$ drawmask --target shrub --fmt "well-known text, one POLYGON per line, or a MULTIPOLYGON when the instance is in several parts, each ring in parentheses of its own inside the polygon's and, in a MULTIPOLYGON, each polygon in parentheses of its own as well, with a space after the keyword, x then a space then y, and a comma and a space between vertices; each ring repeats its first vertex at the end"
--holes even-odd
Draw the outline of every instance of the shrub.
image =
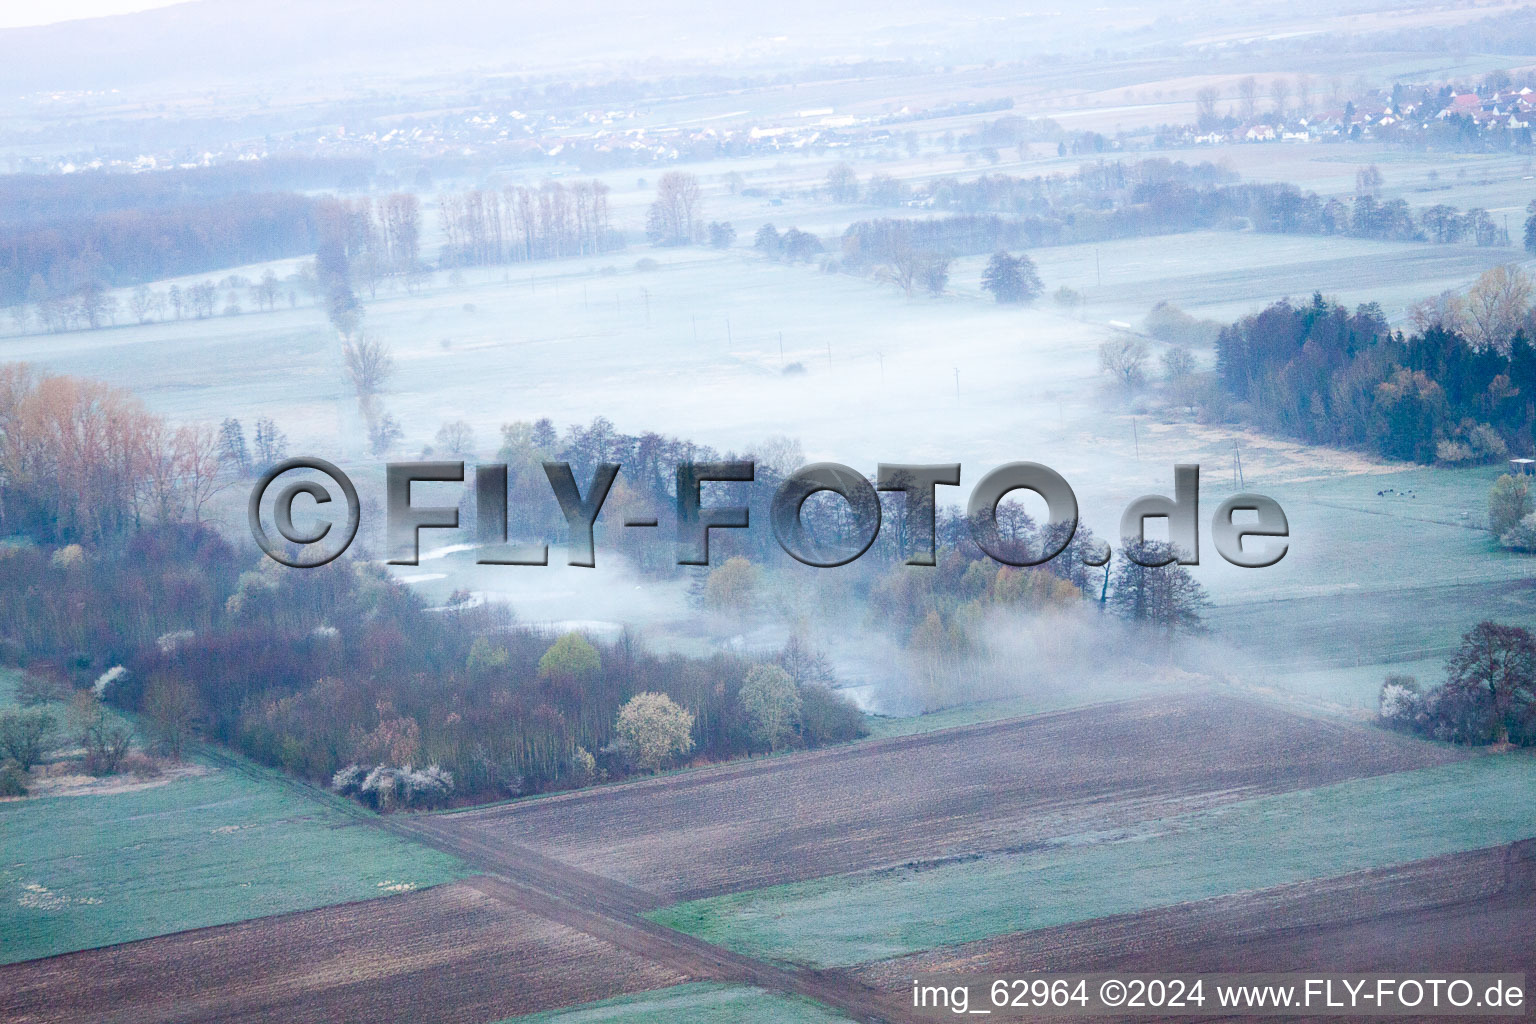
POLYGON ((643 771, 656 771, 664 764, 691 751, 693 747, 692 729, 695 717, 663 693, 644 692, 635 695, 621 708, 616 725, 618 751, 643 771))
POLYGON ((722 565, 710 571, 704 590, 704 599, 707 606, 717 610, 744 610, 750 605, 755 595, 759 580, 758 570, 749 560, 741 556, 732 556, 722 565))
POLYGON ((599 780, 599 772, 595 757, 582 746, 577 746, 573 752, 567 779, 573 786, 578 788, 592 785, 599 780))
POLYGON ((1144 325, 1146 332, 1156 339, 1168 342, 1192 345, 1214 345, 1221 331, 1221 325, 1215 321, 1198 319, 1164 300, 1155 305, 1145 318, 1144 325))
POLYGON ((58 722, 54 715, 44 710, 32 709, 19 711, 7 711, 0 715, 0 759, 14 761, 23 772, 27 771, 52 749, 58 722))
POLYGON ((1488 501, 1488 517, 1489 529, 1497 537, 1501 537, 1518 524, 1528 515, 1535 511, 1527 480, 1506 474, 1499 477, 1490 490, 1488 501))
POLYGON ((1442 439, 1436 443, 1436 460, 1441 463, 1449 465, 1463 464, 1473 462, 1477 457, 1469 446, 1461 442, 1448 439, 1442 439))
POLYGON ((466 670, 472 675, 477 676, 506 669, 510 662, 510 655, 504 646, 494 644, 489 637, 483 635, 475 638, 466 662, 466 670))
POLYGON ((414 770, 408 765, 400 770, 399 783, 402 797, 405 805, 416 806, 434 803, 446 798, 453 791, 454 781, 452 773, 435 764, 419 770, 414 770))
POLYGON ((1508 456, 1509 451, 1507 443, 1491 425, 1484 423, 1473 427, 1467 434, 1467 442, 1478 459, 1485 462, 1504 459, 1508 456))
POLYGON ((0 797, 19 797, 26 796, 28 792, 27 777, 18 764, 12 761, 6 761, 0 768, 0 797))
POLYGON ((358 765, 351 765, 332 776, 332 789, 347 795, 354 795, 383 812, 396 807, 425 806, 440 802, 452 792, 454 785, 453 774, 435 764, 419 770, 409 765, 398 767, 379 765, 364 773, 358 765))
POLYGON ((73 569, 84 563, 84 551, 80 544, 70 544, 59 548, 52 555, 50 561, 52 567, 58 569, 73 569))
POLYGON ((99 675, 92 685, 92 690, 96 697, 104 698, 109 688, 121 681, 127 676, 127 670, 122 664, 111 667, 99 675))
POLYGON ((143 778, 159 778, 163 773, 163 768, 161 762, 146 754, 139 752, 133 752, 124 756, 120 768, 121 772, 143 778))
POLYGON ((1398 730, 1410 730, 1417 726, 1424 707, 1424 696, 1415 677, 1394 674, 1387 677, 1382 686, 1379 698, 1379 716, 1385 725, 1398 730))
POLYGON ((571 632, 563 635, 549 648, 539 660, 538 669, 541 677, 568 680, 580 680, 589 678, 601 670, 600 656, 594 647, 579 633, 571 632))
POLYGON ((78 695, 73 710, 80 734, 80 741, 86 752, 84 767, 87 773, 96 776, 116 775, 121 769, 123 761, 131 748, 132 732, 128 726, 113 716, 94 694, 88 691, 78 695))
POLYGON ((1053 294, 1053 298, 1056 303, 1065 307, 1074 308, 1084 304, 1085 298, 1083 294, 1068 286, 1062 285, 1053 294))
POLYGON ((343 795, 355 795, 366 775, 360 765, 354 763, 336 771, 331 777, 331 787, 333 791, 343 795))
POLYGON ((756 665, 749 672, 737 696, 752 735, 756 741, 772 750, 777 750, 794 734, 801 710, 801 696, 789 674, 777 665, 756 665))
POLYGON ((851 701, 829 687, 818 684, 801 685, 800 727, 802 736, 807 745, 813 746, 853 740, 868 734, 863 715, 851 701))
POLYGON ((1500 537, 1500 542, 1503 547, 1513 550, 1525 552, 1536 552, 1536 513, 1531 513, 1522 518, 1515 526, 1503 533, 1500 537))

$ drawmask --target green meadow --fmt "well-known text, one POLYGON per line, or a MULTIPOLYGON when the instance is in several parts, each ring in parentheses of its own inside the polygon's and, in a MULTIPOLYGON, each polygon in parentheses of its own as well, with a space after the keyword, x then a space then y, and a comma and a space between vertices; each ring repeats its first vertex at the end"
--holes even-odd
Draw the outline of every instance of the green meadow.
POLYGON ((150 788, 90 795, 47 797, 0 803, 0 963, 9 963, 207 926, 383 896, 451 881, 469 872, 452 857, 407 842, 368 825, 361 811, 332 798, 315 799, 253 769, 251 774, 222 767, 200 776, 176 778, 150 788))

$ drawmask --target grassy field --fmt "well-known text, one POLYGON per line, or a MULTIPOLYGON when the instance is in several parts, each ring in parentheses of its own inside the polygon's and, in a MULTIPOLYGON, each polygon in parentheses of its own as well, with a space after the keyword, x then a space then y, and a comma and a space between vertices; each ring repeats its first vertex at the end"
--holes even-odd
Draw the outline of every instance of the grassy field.
POLYGON ((693 1024, 737 1024, 746 1020, 758 1024, 817 1024, 848 1020, 843 1016, 810 1001, 773 994, 757 988, 705 983, 694 983, 560 1010, 508 1019, 499 1024, 587 1024, 672 1024, 683 1019, 693 1024))
POLYGON ((1013 977, 1024 971, 1200 972, 1321 971, 1369 972, 1434 962, 1441 970, 1527 971, 1536 960, 1536 840, 1395 866, 1161 908, 1144 912, 1007 935, 871 963, 856 969, 858 978, 874 987, 900 991, 924 973, 962 973, 975 977, 1013 977))
MULTIPOLYGON (((1228 322, 1284 297, 1306 302, 1315 290, 1334 295, 1351 306, 1370 301, 1380 302, 1389 319, 1398 320, 1410 304, 1448 288, 1460 287, 1492 265, 1522 261, 1525 255, 1516 248, 1373 241, 1361 239, 1228 231, 1203 231, 1178 235, 1042 248, 1031 251, 1048 294, 1066 285, 1088 297, 1085 317, 1122 319, 1135 324, 1159 301, 1168 301, 1197 316, 1228 322)), ((956 292, 979 294, 979 277, 986 258, 957 260, 953 270, 956 292)))
POLYGON ((385 896, 452 880, 466 873, 454 858, 414 845, 366 825, 361 812, 337 799, 318 801, 295 792, 276 779, 257 778, 227 767, 198 777, 178 778, 155 787, 100 795, 48 797, 0 804, 0 932, 6 936, 0 962, 8 963, 249 918, 385 896))
POLYGON ((1025 931, 1422 859, 1536 836, 1536 815, 1529 798, 1536 781, 1536 757, 1514 753, 1285 793, 1110 831, 1063 836, 1037 850, 917 871, 897 870, 867 876, 833 878, 690 902, 654 912, 653 919, 739 951, 823 967, 852 965, 1011 932, 1025 931))

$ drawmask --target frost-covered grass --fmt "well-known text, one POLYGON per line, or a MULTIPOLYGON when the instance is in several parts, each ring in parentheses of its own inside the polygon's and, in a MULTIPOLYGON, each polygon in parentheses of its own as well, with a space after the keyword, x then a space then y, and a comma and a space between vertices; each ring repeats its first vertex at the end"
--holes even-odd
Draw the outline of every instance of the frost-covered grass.
POLYGON ((1277 693, 1317 705, 1370 716, 1376 715, 1380 690, 1386 676, 1395 674, 1412 676, 1426 689, 1443 682, 1445 657, 1396 662, 1372 663, 1359 666, 1283 672, 1266 677, 1262 682, 1277 693))
POLYGON ((810 1000, 771 993, 759 988, 708 983, 692 983, 511 1019, 519 1024, 672 1024, 686 1020, 691 1024, 736 1024, 747 1021, 757 1024, 827 1024, 848 1020, 844 1016, 810 1000))
MULTIPOLYGON (((1229 321, 1286 296, 1303 302, 1319 290, 1351 305, 1378 301, 1389 318, 1398 318, 1411 303, 1449 288, 1460 288, 1490 266, 1524 259, 1519 249, 1406 242, 1383 242, 1341 237, 1267 234, 1248 231, 1204 231, 1185 234, 1043 248, 1032 251, 1048 294, 1064 284, 1089 296, 1088 316, 1117 317, 1137 324, 1158 301, 1169 301, 1195 315, 1229 321)), ((955 277, 968 283, 980 275, 974 259, 957 263, 955 277)))
POLYGON ((963 942, 1397 864, 1536 836, 1536 756, 1514 753, 1280 794, 1146 823, 1117 833, 1066 836, 1046 850, 915 871, 904 869, 860 876, 842 876, 679 904, 653 913, 654 920, 738 951, 822 967, 851 965, 963 942))
POLYGON ((94 796, 47 797, 0 804, 0 962, 14 962, 211 925, 377 897, 443 883, 470 873, 455 859, 370 827, 359 810, 338 799, 301 796, 280 780, 252 768, 254 776, 225 767, 206 775, 177 779, 153 788, 94 796))

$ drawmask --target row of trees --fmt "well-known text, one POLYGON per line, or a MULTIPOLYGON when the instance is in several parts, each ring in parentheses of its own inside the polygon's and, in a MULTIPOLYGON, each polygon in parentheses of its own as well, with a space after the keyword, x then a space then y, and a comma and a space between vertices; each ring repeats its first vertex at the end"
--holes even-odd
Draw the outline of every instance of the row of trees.
POLYGON ((1528 451, 1536 437, 1536 353, 1522 327, 1502 343, 1475 343, 1446 324, 1437 324, 1415 333, 1390 332, 1377 306, 1362 306, 1353 313, 1319 295, 1303 306, 1281 301, 1224 329, 1217 342, 1217 376, 1224 398, 1241 403, 1229 414, 1310 442, 1367 448, 1387 457, 1423 462, 1469 462, 1502 459, 1512 445, 1528 451))
POLYGON ((781 234, 772 223, 768 223, 759 228, 754 236, 753 247, 755 251, 770 259, 791 263, 810 262, 825 252, 825 247, 817 236, 792 226, 781 234))
MULTIPOLYGON (((111 320, 109 288, 306 253, 315 247, 318 201, 290 190, 365 186, 373 171, 370 162, 351 158, 309 158, 293 156, 193 168, 177 168, 144 173, 83 172, 71 174, 25 174, 0 176, 0 305, 32 304, 46 330, 60 330, 75 326, 97 327, 111 320)), ((202 296, 189 293, 188 306, 201 309, 202 296)), ((211 302, 201 316, 212 315, 211 302)), ((143 310, 133 313, 143 323, 143 310)))
POLYGON ((343 289, 349 296, 355 286, 374 296, 381 281, 392 276, 403 280, 408 288, 415 288, 424 269, 421 252, 422 227, 419 201, 413 193, 393 193, 376 203, 370 196, 354 200, 327 198, 317 207, 317 234, 315 250, 316 289, 333 309, 343 289))
POLYGON ((1416 212, 1402 199, 1383 201, 1370 191, 1360 192, 1348 203, 1281 183, 1191 184, 1202 178, 1185 165, 1146 162, 1129 165, 1113 163, 1054 178, 983 177, 969 184, 936 185, 929 205, 963 211, 943 218, 921 220, 881 219, 855 222, 845 230, 842 243, 843 261, 851 270, 890 262, 893 254, 905 249, 952 257, 981 254, 1006 249, 1093 242, 1221 227, 1247 226, 1263 232, 1332 235, 1400 241, 1469 242, 1482 246, 1509 245, 1508 233, 1483 209, 1460 210, 1441 203, 1416 212), (1169 172, 1169 167, 1185 168, 1183 173, 1169 172))
POLYGON ((126 321, 141 324, 172 320, 205 319, 218 315, 238 315, 245 311, 244 300, 255 310, 273 310, 281 303, 296 307, 301 293, 311 299, 319 291, 312 266, 307 265, 282 280, 270 268, 255 282, 235 273, 217 281, 211 279, 183 287, 175 283, 162 290, 140 285, 121 301, 97 281, 88 281, 73 292, 53 295, 39 279, 28 290, 29 301, 11 307, 12 321, 23 334, 37 327, 49 333, 100 328, 126 321))
POLYGON ((27 535, 49 543, 111 543, 119 540, 146 522, 201 521, 213 496, 223 486, 214 432, 198 426, 175 426, 148 412, 130 393, 93 381, 39 374, 22 364, 0 365, 0 531, 27 535))
POLYGON ((377 567, 345 560, 299 574, 252 564, 209 531, 184 525, 159 525, 143 530, 120 552, 96 547, 60 560, 41 547, 14 553, 0 587, 6 660, 27 667, 29 690, 58 696, 95 688, 114 706, 144 714, 156 733, 186 741, 195 731, 299 776, 330 785, 384 808, 449 800, 487 799, 578 785, 659 766, 692 752, 714 759, 789 746, 853 739, 863 728, 857 711, 817 682, 797 683, 787 700, 779 687, 762 699, 763 666, 725 655, 704 659, 651 655, 626 636, 607 644, 571 633, 557 638, 513 625, 504 608, 471 605, 460 596, 434 611, 377 567), (642 694, 659 695, 688 716, 680 742, 658 748, 643 732, 655 723, 620 711, 642 694))
POLYGON ((601 253, 623 247, 622 237, 612 226, 608 199, 609 187, 597 180, 566 184, 549 180, 537 188, 512 185, 501 190, 477 189, 438 196, 444 243, 439 263, 444 267, 500 264, 601 253))
MULTIPOLYGON (((1237 81, 1236 94, 1237 105, 1224 117, 1216 112, 1222 97, 1221 89, 1214 85, 1202 87, 1196 94, 1196 111, 1197 127, 1202 131, 1210 131, 1235 119, 1250 122, 1258 116, 1260 103, 1260 86, 1256 77, 1251 75, 1237 81)), ((1313 97, 1321 93, 1309 75, 1301 74, 1292 78, 1273 76, 1269 80, 1267 89, 1271 104, 1269 113, 1279 120, 1291 112, 1304 116, 1313 110, 1313 97)), ((1337 107, 1344 99, 1343 81, 1335 77, 1329 82, 1327 100, 1337 107)))
POLYGON ((159 208, 126 209, 53 221, 0 225, 0 304, 38 303, 93 287, 98 290, 243 264, 261 262, 313 252, 316 239, 316 200, 290 194, 256 194, 224 197, 159 208))

